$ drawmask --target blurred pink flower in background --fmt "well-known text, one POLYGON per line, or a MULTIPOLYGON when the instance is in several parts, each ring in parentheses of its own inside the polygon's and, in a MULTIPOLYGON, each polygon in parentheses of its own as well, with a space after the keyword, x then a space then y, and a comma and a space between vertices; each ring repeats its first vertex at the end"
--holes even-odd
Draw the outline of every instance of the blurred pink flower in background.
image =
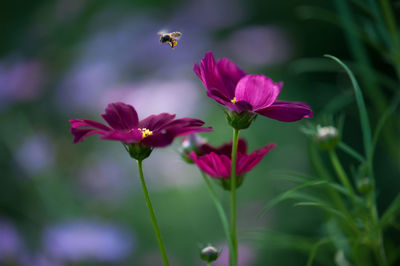
POLYGON ((8 60, 0 62, 0 110, 14 102, 35 100, 39 96, 42 91, 45 80, 45 71, 43 63, 39 61, 10 60, 12 62, 7 62, 8 60))
POLYGON ((15 158, 18 165, 25 172, 30 175, 34 175, 48 168, 53 164, 54 158, 54 148, 51 139, 43 133, 36 133, 33 135, 29 136, 22 140, 20 145, 17 149, 15 153, 15 158))
POLYGON ((114 225, 102 222, 90 220, 72 220, 74 221, 65 222, 49 227, 45 232, 43 238, 43 244, 44 250, 51 258, 73 262, 85 261, 108 262, 115 262, 123 260, 133 253, 136 245, 131 233, 124 228, 114 225))

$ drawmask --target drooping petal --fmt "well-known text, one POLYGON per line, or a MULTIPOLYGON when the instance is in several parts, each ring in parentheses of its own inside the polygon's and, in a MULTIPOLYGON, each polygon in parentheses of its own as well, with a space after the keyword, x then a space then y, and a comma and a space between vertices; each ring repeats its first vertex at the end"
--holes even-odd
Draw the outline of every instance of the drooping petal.
POLYGON ((103 124, 95 121, 84 119, 70 119, 69 122, 71 123, 71 127, 73 128, 84 127, 91 127, 96 128, 101 130, 110 131, 111 129, 103 124))
POLYGON ((151 115, 147 117, 139 122, 139 128, 144 128, 154 131, 158 130, 170 122, 175 118, 175 114, 163 113, 161 113, 157 115, 151 115))
POLYGON ((104 135, 108 133, 108 131, 99 130, 87 128, 82 128, 84 129, 78 128, 71 128, 70 132, 74 135, 74 139, 73 142, 76 143, 80 142, 87 137, 95 134, 104 135))
POLYGON ((263 75, 246 75, 239 81, 236 87, 235 93, 236 101, 244 101, 248 103, 252 106, 252 110, 255 111, 265 108, 273 104, 278 96, 282 87, 282 83, 275 83, 269 78, 263 75))
POLYGON ((130 105, 120 102, 112 103, 107 106, 106 111, 102 116, 106 121, 113 129, 122 131, 137 128, 138 124, 138 116, 136 110, 130 105))
POLYGON ((193 152, 191 155, 191 157, 198 167, 203 171, 212 177, 217 178, 229 178, 230 174, 231 163, 230 158, 224 155, 218 155, 214 153, 213 152, 203 156, 198 156, 193 152))
POLYGON ((189 156, 202 171, 209 175, 213 177, 217 177, 218 175, 216 171, 217 170, 213 168, 211 163, 210 162, 210 158, 208 157, 200 156, 200 157, 195 154, 195 152, 192 152, 189 156))
POLYGON ((126 143, 136 143, 141 141, 142 139, 142 132, 138 129, 134 129, 136 130, 126 131, 113 131, 103 135, 103 136, 99 137, 102 139, 109 140, 115 140, 120 141, 126 143))
POLYGON ((300 120, 303 118, 310 118, 314 115, 309 105, 305 103, 301 102, 295 102, 277 101, 265 109, 257 110, 256 113, 260 114, 279 121, 288 122, 292 122, 300 120))
POLYGON ((237 175, 241 175, 249 171, 255 167, 268 152, 276 147, 276 145, 272 143, 267 145, 262 148, 257 150, 250 154, 249 155, 241 154, 238 155, 237 170, 237 175))

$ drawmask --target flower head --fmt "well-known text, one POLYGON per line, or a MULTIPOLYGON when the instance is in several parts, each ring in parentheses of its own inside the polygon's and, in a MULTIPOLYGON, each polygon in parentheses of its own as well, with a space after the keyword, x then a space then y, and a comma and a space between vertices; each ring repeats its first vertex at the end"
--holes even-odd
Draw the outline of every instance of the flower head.
POLYGON ((151 115, 144 119, 139 121, 138 115, 135 109, 131 106, 120 102, 108 104, 105 112, 102 116, 109 126, 103 124, 95 121, 84 119, 71 119, 71 132, 74 136, 74 143, 80 142, 88 136, 98 134, 101 139, 110 140, 115 140, 123 142, 126 146, 132 157, 136 159, 145 159, 143 158, 136 158, 134 154, 143 153, 148 153, 146 157, 150 154, 152 148, 157 147, 163 147, 171 144, 175 137, 181 136, 195 132, 200 132, 211 131, 212 127, 200 127, 205 123, 201 120, 192 118, 187 118, 175 119, 175 114, 163 113, 156 115, 151 115))
MULTIPOLYGON (((208 144, 204 144, 198 147, 197 152, 192 152, 189 156, 200 169, 212 177, 220 180, 225 189, 230 190, 231 160, 232 142, 226 143, 219 147, 214 147, 208 144)), ((238 180, 237 185, 238 187, 242 183, 244 174, 248 172, 254 168, 269 151, 276 147, 276 145, 272 143, 268 144, 261 148, 256 150, 252 154, 247 154, 247 145, 244 139, 240 138, 238 142, 237 156, 236 175, 238 180)))
MULTIPOLYGON (((291 102, 276 100, 284 83, 280 82, 276 83, 269 78, 263 75, 251 75, 247 74, 227 58, 223 58, 216 61, 211 52, 208 52, 199 64, 194 64, 194 71, 203 83, 207 91, 207 95, 226 107, 234 113, 239 114, 245 114, 249 113, 262 115, 277 120, 287 122, 297 121, 303 118, 312 117, 313 114, 310 107, 306 104, 301 102, 291 102)), ((249 117, 250 120, 248 124, 236 125, 243 128, 248 127, 255 118, 249 117)))

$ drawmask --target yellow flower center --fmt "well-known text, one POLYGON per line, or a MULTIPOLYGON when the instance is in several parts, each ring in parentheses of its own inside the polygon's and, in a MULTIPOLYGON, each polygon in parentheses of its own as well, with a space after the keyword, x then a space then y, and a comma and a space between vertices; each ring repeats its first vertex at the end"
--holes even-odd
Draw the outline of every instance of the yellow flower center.
POLYGON ((236 97, 235 97, 230 101, 234 104, 236 104, 237 100, 236 101, 236 97))
POLYGON ((140 129, 142 133, 142 137, 144 138, 148 136, 153 134, 153 132, 148 129, 144 128, 140 129))

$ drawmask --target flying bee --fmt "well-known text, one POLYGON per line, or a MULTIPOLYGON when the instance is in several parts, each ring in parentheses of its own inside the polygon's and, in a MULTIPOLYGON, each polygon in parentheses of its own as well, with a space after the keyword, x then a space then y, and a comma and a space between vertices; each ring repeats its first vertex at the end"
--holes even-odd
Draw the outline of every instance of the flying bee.
POLYGON ((178 44, 177 40, 179 40, 182 35, 182 33, 180 32, 173 32, 169 33, 162 31, 158 32, 158 34, 159 36, 160 34, 160 42, 163 43, 168 43, 172 49, 178 44))

